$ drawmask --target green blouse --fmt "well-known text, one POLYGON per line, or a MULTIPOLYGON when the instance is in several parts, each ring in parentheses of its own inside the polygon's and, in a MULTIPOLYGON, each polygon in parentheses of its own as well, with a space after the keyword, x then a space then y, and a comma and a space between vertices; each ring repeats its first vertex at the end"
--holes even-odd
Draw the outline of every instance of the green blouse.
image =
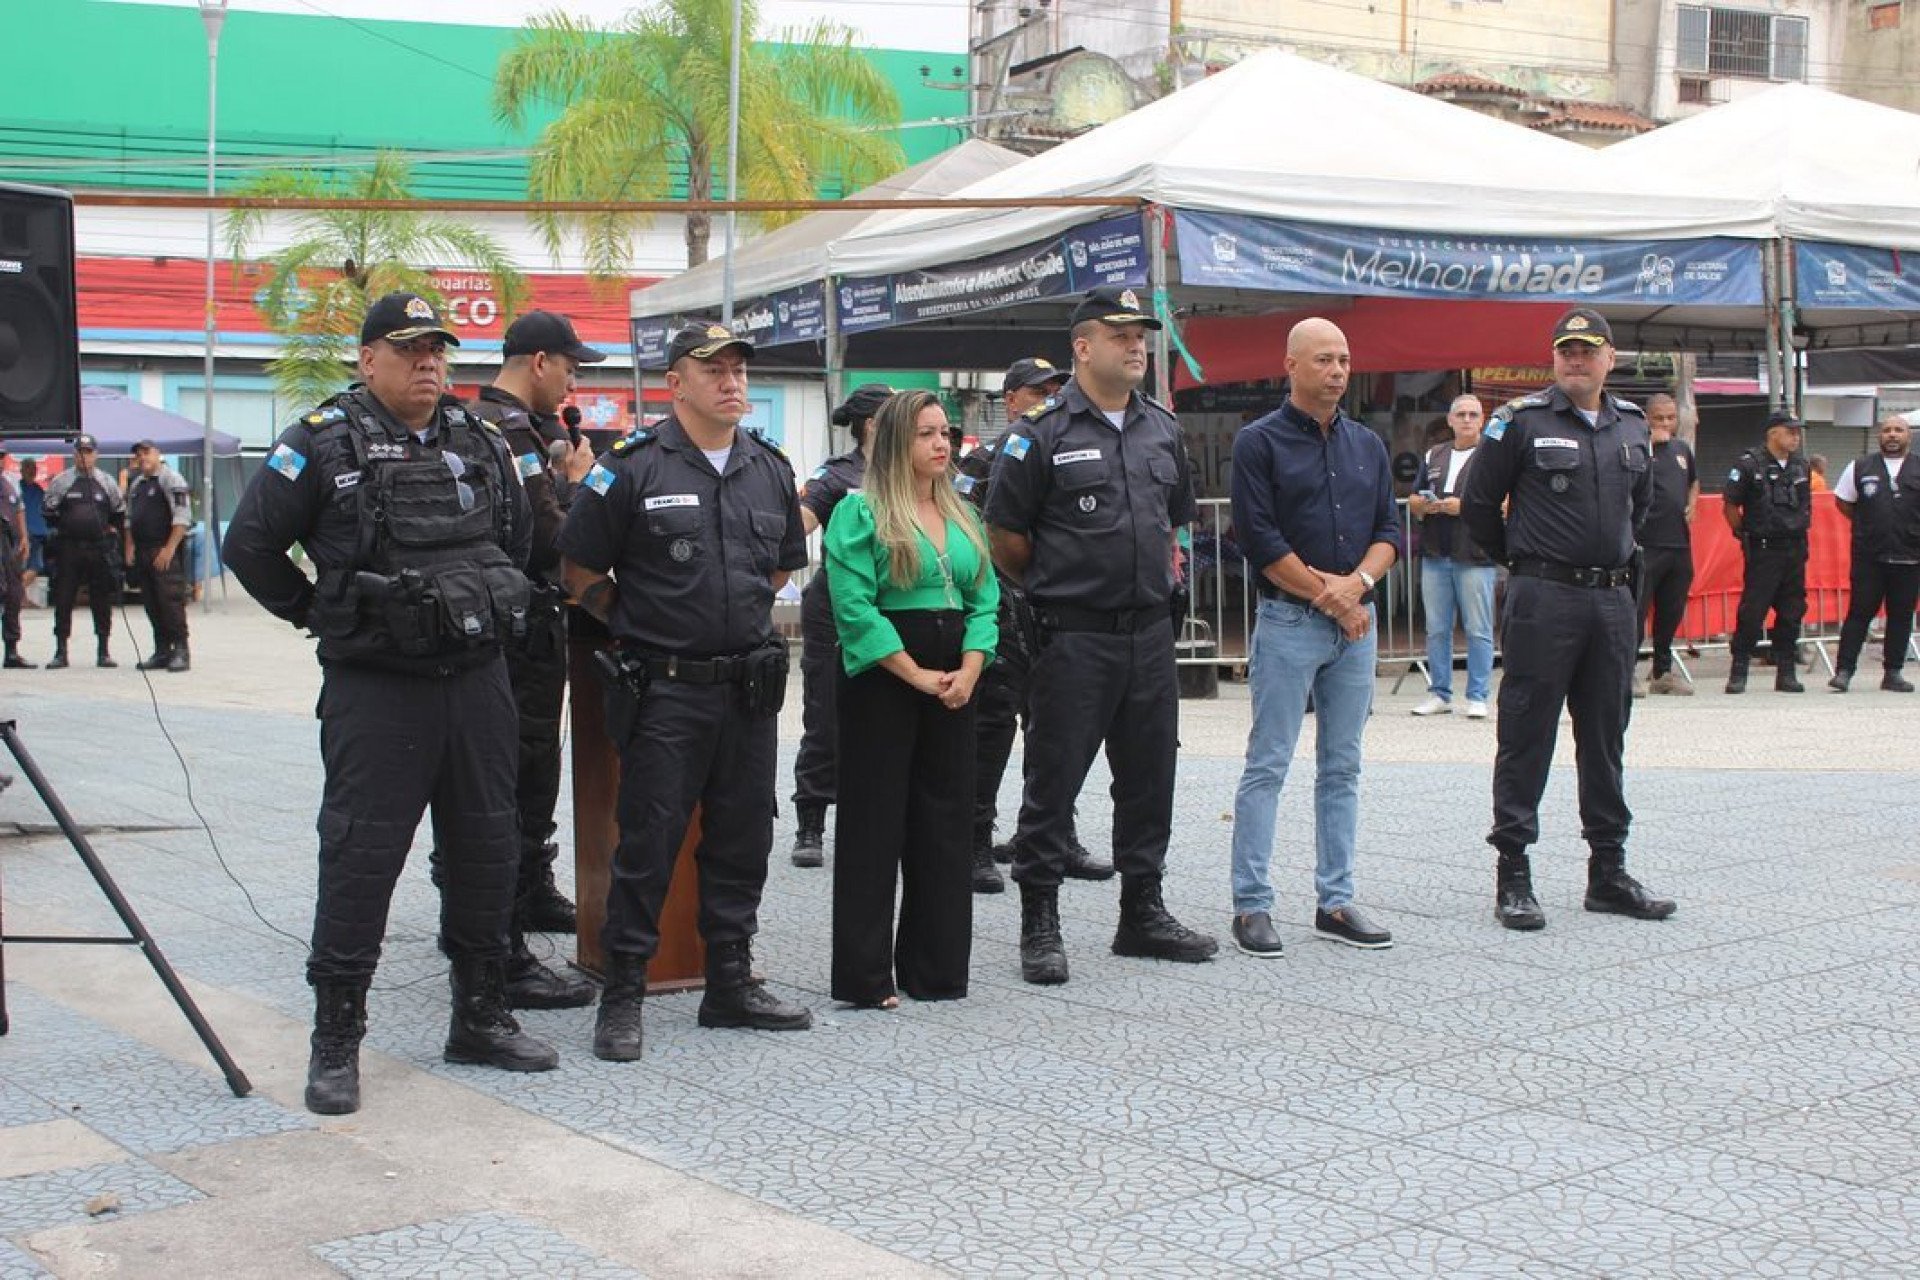
POLYGON ((998 643, 998 583, 990 565, 983 568, 977 547, 954 521, 948 520, 946 567, 924 532, 920 532, 920 574, 911 587, 896 586, 889 577, 890 552, 877 538, 872 512, 863 493, 854 490, 835 506, 824 536, 825 560, 830 579, 833 611, 848 675, 858 675, 904 647, 897 630, 881 611, 959 609, 966 614, 962 650, 982 652, 991 661, 998 643))

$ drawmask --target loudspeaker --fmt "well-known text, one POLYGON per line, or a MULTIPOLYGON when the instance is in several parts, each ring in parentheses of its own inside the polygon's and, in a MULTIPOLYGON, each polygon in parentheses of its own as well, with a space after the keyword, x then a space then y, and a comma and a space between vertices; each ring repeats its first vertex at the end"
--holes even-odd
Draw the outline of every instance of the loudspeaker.
POLYGON ((0 184, 0 438, 77 433, 81 428, 72 196, 60 190, 0 184))

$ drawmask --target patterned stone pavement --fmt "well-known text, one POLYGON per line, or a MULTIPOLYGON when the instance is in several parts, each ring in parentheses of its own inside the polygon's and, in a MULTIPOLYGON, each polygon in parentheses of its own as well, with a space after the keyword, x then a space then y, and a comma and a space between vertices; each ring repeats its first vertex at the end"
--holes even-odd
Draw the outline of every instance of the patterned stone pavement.
MULTIPOLYGON (((1723 703, 1657 707, 1663 738, 1697 736, 1698 767, 1636 768, 1634 869, 1683 905, 1674 920, 1652 925, 1582 913, 1570 768, 1555 773, 1537 875, 1551 925, 1543 935, 1508 935, 1491 923, 1485 762, 1471 758, 1370 764, 1364 786, 1360 899, 1396 931, 1393 950, 1362 954, 1312 938, 1309 770, 1303 762, 1284 801, 1275 874, 1286 957, 1267 963, 1231 952, 1202 967, 1123 961, 1108 955, 1118 885, 1070 884, 1062 900, 1073 981, 1045 990, 1018 981, 1016 896, 977 898, 972 997, 888 1013, 838 1010, 826 996, 829 874, 773 865, 757 962, 779 988, 816 1008, 814 1031, 782 1036, 697 1029, 692 995, 650 1002, 646 1060, 620 1068, 587 1053, 591 1010, 528 1014, 523 1020, 562 1049, 562 1069, 530 1078, 440 1063, 446 993, 424 868, 411 868, 396 900, 368 1044, 415 1074, 889 1252, 903 1273, 921 1264, 965 1275, 1910 1277, 1920 1265, 1912 1227, 1920 1218, 1920 862, 1910 835, 1920 817, 1910 757, 1882 755, 1845 774, 1792 772, 1793 749, 1770 747, 1764 707, 1744 708, 1738 736, 1723 703)), ((168 705, 164 720, 192 766, 195 795, 264 924, 191 823, 174 759, 142 703, 48 693, 38 684, 16 706, 27 740, 83 822, 179 829, 101 834, 98 846, 176 965, 200 985, 288 1021, 276 1034, 294 1063, 309 1005, 299 966, 310 905, 315 768, 312 720, 285 710, 168 705)), ((296 1098, 231 1100, 203 1058, 161 1054, 69 992, 58 1000, 17 979, 7 988, 15 1026, 0 1050, 0 1276, 43 1274, 56 1242, 220 1207, 168 1154, 365 1135, 372 1119, 316 1127, 296 1098), (31 1138, 49 1124, 84 1127, 86 1164, 64 1163, 31 1138), (84 1204, 104 1190, 120 1207, 89 1225, 84 1204)), ((358 1277, 753 1273, 656 1249, 600 1247, 503 1191, 409 1206, 403 1177, 384 1220, 334 1231, 320 1212, 304 1248, 319 1270, 358 1277)), ((1167 898, 1177 915, 1226 936, 1227 820, 1239 764, 1223 752, 1184 759, 1167 898)), ((101 928, 98 894, 57 839, 0 838, 8 916, 101 928)), ((1104 833, 1111 807, 1098 780, 1082 801, 1084 831, 1104 833)), ((0 822, 40 822, 38 807, 14 788, 0 822)), ((1245 712, 1224 701, 1188 711, 1199 730, 1245 712)), ((1794 708, 1846 733, 1836 701, 1794 708)))

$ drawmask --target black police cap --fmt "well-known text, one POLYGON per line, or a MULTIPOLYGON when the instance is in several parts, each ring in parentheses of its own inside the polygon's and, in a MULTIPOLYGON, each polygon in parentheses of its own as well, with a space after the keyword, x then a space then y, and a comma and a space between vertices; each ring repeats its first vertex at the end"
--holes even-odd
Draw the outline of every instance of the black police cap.
POLYGON ((1097 321, 1113 326, 1140 324, 1156 331, 1164 327, 1158 318, 1143 310, 1134 290, 1115 287, 1102 287, 1091 290, 1076 307, 1071 317, 1070 328, 1077 328, 1087 321, 1097 321))
POLYGON ((508 357, 543 353, 569 356, 581 364, 597 363, 607 359, 606 353, 587 346, 581 341, 569 319, 563 315, 543 310, 535 310, 520 316, 508 327, 503 340, 503 354, 508 357))
POLYGON ((1016 390, 1064 382, 1069 375, 1043 358, 1023 358, 1013 363, 1008 369, 1003 379, 1003 393, 1010 393, 1016 390))
POLYGON ((857 387, 831 415, 832 425, 845 427, 872 418, 894 391, 888 385, 879 383, 868 383, 857 387))
POLYGON ((1578 342, 1594 346, 1611 345, 1613 341, 1610 325, 1604 317, 1590 308, 1573 308, 1562 315, 1556 324, 1553 333, 1552 345, 1557 347, 1565 343, 1578 342))
POLYGON ((1803 426, 1802 422, 1792 414, 1783 410, 1776 410, 1769 413, 1765 425, 1768 430, 1779 427, 1801 430, 1803 426))
POLYGON ((380 339, 399 342, 431 334, 441 336, 449 345, 459 346, 459 341, 432 303, 414 292, 397 291, 383 296, 370 306, 363 320, 360 337, 361 346, 369 345, 380 339))
POLYGON ((670 369, 680 358, 690 356, 697 359, 707 359, 729 347, 739 347, 745 356, 751 357, 755 351, 752 342, 719 324, 693 323, 682 327, 674 333, 667 346, 667 364, 670 369))

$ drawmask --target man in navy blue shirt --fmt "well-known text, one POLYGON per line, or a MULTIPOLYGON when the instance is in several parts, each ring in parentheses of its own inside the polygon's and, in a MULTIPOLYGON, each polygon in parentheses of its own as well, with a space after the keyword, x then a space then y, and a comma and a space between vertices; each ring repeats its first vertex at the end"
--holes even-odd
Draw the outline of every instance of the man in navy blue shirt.
POLYGON ((1391 933, 1367 918, 1352 902, 1362 736, 1374 693, 1377 644, 1371 595, 1400 553, 1388 455, 1382 439, 1338 409, 1352 370, 1347 338, 1334 324, 1318 318, 1302 321, 1291 330, 1285 364, 1291 388, 1284 406, 1244 428, 1234 440, 1231 494, 1234 533, 1258 578, 1260 601, 1249 672, 1255 714, 1237 794, 1232 852, 1233 937, 1240 950, 1261 957, 1279 957, 1283 945, 1270 920, 1273 898, 1269 877, 1277 807, 1310 697, 1317 712, 1316 841, 1316 934, 1366 950, 1390 947, 1391 933))

